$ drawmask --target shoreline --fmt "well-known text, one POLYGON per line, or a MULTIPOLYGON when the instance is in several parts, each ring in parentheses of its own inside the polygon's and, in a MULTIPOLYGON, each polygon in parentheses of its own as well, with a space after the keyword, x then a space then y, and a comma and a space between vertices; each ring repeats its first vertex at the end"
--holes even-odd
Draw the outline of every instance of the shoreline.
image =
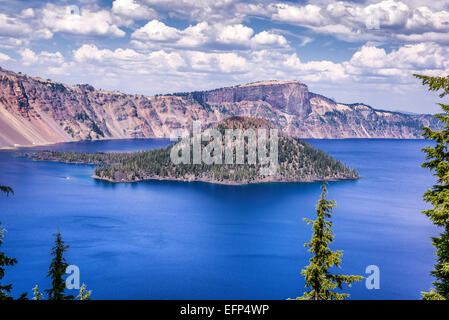
MULTIPOLYGON (((91 140, 79 140, 69 141, 55 142, 40 144, 25 145, 9 146, 1 146, 0 151, 27 149, 35 147, 53 146, 59 144, 71 143, 86 142, 114 141, 119 140, 135 140, 156 139, 160 140, 165 139, 171 139, 166 137, 155 137, 133 138, 114 138, 91 140)), ((423 138, 406 138, 384 137, 355 137, 333 138, 315 138, 311 137, 307 138, 299 137, 289 137, 292 138, 302 140, 338 140, 336 141, 343 140, 364 140, 362 139, 369 140, 405 140, 403 141, 412 140, 427 140, 423 138)))
MULTIPOLYGON (((262 179, 243 182, 229 181, 221 181, 202 178, 180 178, 170 177, 152 176, 135 180, 124 180, 126 179, 119 180, 98 176, 94 174, 90 177, 96 180, 104 181, 112 184, 127 183, 136 183, 146 181, 162 181, 185 182, 199 182, 219 185, 242 186, 255 184, 276 183, 300 183, 327 182, 333 182, 353 180, 358 180, 362 178, 361 176, 346 176, 323 178, 289 179, 262 179)), ((72 162, 66 161, 62 161, 55 159, 36 159, 30 158, 26 155, 31 161, 42 161, 47 162, 79 165, 98 166, 98 163, 89 163, 77 161, 72 162)))
MULTIPOLYGON (((185 178, 165 177, 157 176, 148 177, 135 180, 124 180, 126 179, 119 180, 98 176, 94 174, 90 177, 96 180, 105 181, 112 184, 125 183, 134 183, 146 181, 163 181, 186 182, 199 182, 219 185, 240 186, 255 184, 274 183, 309 183, 322 181, 331 182, 354 180, 358 180, 362 178, 361 176, 346 176, 323 178, 292 179, 262 179, 243 182, 213 180, 204 178, 195 178, 191 179, 185 178)), ((66 161, 62 161, 55 159, 38 159, 28 158, 33 161, 40 161, 58 163, 79 165, 98 166, 98 163, 89 163, 77 161, 72 162, 66 161)))
POLYGON ((75 141, 59 142, 42 144, 24 145, 6 146, 4 146, 0 147, 0 151, 9 150, 14 150, 27 149, 35 147, 41 147, 55 145, 61 143, 77 142, 81 142, 81 140, 79 141, 75 141))
POLYGON ((188 179, 182 178, 160 177, 150 177, 131 181, 122 179, 121 181, 116 181, 118 180, 97 176, 95 174, 91 176, 94 179, 108 182, 113 184, 122 183, 134 183, 146 181, 162 181, 185 182, 197 182, 213 184, 221 185, 238 186, 242 186, 254 184, 277 183, 299 183, 328 182, 335 182, 349 180, 358 180, 362 178, 360 176, 354 177, 327 178, 311 179, 304 179, 276 180, 264 179, 245 182, 225 181, 221 181, 206 179, 188 179))

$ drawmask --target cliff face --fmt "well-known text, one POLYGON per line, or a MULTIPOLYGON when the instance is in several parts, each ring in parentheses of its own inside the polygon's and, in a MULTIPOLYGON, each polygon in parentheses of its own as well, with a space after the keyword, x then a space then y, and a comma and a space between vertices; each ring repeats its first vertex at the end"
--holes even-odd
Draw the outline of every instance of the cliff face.
POLYGON ((203 125, 208 125, 233 115, 266 118, 288 135, 303 138, 419 138, 421 134, 420 127, 425 126, 438 127, 438 122, 430 115, 408 115, 395 112, 380 111, 361 104, 348 105, 338 104, 327 98, 309 92, 306 85, 296 81, 267 81, 202 92, 183 93, 163 96, 153 96, 133 95, 97 90, 88 85, 72 86, 15 73, 0 68, 0 148, 18 145, 35 145, 51 143, 84 140, 155 137, 170 137, 174 129, 185 128, 190 130, 193 120, 201 120, 203 125))
POLYGON ((255 102, 264 103, 270 106, 274 111, 304 118, 312 112, 309 101, 309 94, 307 86, 297 81, 266 81, 229 88, 225 88, 204 92, 200 95, 203 101, 211 105, 230 104, 233 108, 244 102, 255 102))

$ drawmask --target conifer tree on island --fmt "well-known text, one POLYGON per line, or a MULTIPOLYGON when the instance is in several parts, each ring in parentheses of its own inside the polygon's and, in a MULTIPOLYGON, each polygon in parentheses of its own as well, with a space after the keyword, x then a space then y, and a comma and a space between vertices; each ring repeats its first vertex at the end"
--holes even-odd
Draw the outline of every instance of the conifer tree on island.
POLYGON ((352 285, 352 283, 362 280, 363 276, 349 275, 335 275, 330 272, 331 267, 340 267, 343 253, 341 250, 331 251, 328 245, 334 241, 334 235, 332 229, 332 222, 326 219, 331 219, 332 210, 336 205, 335 200, 326 200, 327 189, 325 184, 323 184, 321 197, 316 206, 317 220, 304 219, 308 224, 312 224, 313 235, 311 241, 304 245, 313 255, 308 266, 300 273, 305 277, 306 281, 305 287, 312 289, 306 293, 301 297, 295 299, 300 300, 344 300, 350 294, 338 293, 331 290, 342 289, 344 284, 352 285))
MULTIPOLYGON (((432 208, 423 212, 434 224, 442 229, 442 231, 439 237, 432 237, 432 241, 433 245, 436 249, 437 260, 434 270, 430 272, 436 279, 432 284, 436 287, 429 292, 422 292, 423 299, 428 300, 445 300, 449 299, 449 153, 448 149, 449 137, 449 104, 438 103, 445 113, 434 115, 445 125, 441 131, 435 130, 425 127, 423 135, 426 139, 431 139, 436 143, 434 147, 428 146, 422 150, 426 155, 426 161, 421 166, 434 171, 437 178, 437 183, 425 192, 423 196, 424 200, 432 205, 432 208)), ((414 76, 422 80, 423 85, 427 85, 430 91, 438 92, 443 91, 440 95, 441 98, 449 94, 449 76, 445 77, 432 77, 414 74, 414 76)))
POLYGON ((56 235, 55 245, 52 249, 51 255, 54 257, 50 265, 48 275, 52 280, 52 288, 45 290, 47 292, 49 300, 71 300, 75 298, 71 295, 65 295, 65 289, 66 285, 63 277, 68 266, 68 264, 63 256, 65 251, 70 247, 65 244, 61 237, 61 233, 58 231, 56 235))

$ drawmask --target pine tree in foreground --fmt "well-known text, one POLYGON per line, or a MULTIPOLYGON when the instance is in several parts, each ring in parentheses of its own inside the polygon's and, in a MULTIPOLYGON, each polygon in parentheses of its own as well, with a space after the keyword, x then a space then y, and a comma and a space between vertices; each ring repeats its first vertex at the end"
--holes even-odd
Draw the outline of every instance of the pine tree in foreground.
MULTIPOLYGON (((424 131, 423 136, 427 139, 433 140, 436 144, 433 147, 429 146, 421 150, 426 154, 426 161, 421 166, 434 171, 437 178, 437 183, 423 195, 424 200, 432 205, 433 208, 422 212, 437 226, 440 227, 442 231, 439 237, 432 237, 433 246, 436 248, 437 262, 434 269, 431 273, 437 280, 432 284, 436 287, 428 292, 422 292, 423 299, 428 300, 445 300, 449 299, 449 154, 448 150, 449 144, 449 104, 445 104, 439 103, 445 113, 434 115, 445 125, 441 131, 433 130, 427 127, 422 128, 424 131)), ((423 85, 427 85, 430 91, 443 91, 440 95, 441 98, 449 94, 449 76, 445 77, 432 77, 419 75, 415 74, 414 76, 422 80, 423 85)))
POLYGON ((78 300, 90 300, 90 297, 92 292, 91 290, 87 291, 87 286, 83 283, 80 289, 79 293, 77 297, 78 300))
MULTIPOLYGON (((13 266, 17 263, 17 259, 7 257, 4 252, 0 252, 0 279, 1 281, 5 274, 5 267, 12 266, 13 266)), ((6 285, 2 285, 0 282, 0 300, 10 300, 13 298, 9 296, 9 294, 12 288, 11 284, 6 285)), ((0 190, 8 195, 10 194, 8 193, 13 193, 13 190, 9 187, 4 186, 0 186, 0 190)), ((3 241, 4 234, 6 231, 4 228, 3 230, 0 222, 0 246, 2 245, 3 241)))
POLYGON ((308 266, 300 273, 305 277, 306 281, 305 287, 312 289, 296 300, 342 300, 349 296, 348 294, 332 292, 332 290, 338 289, 343 290, 343 284, 353 285, 352 283, 362 280, 363 276, 349 275, 333 275, 329 270, 333 267, 340 267, 343 254, 341 250, 335 251, 330 251, 329 244, 334 241, 334 237, 332 229, 332 222, 326 219, 331 219, 332 210, 336 205, 334 200, 326 200, 327 189, 325 184, 323 184, 321 197, 316 206, 317 220, 304 219, 308 224, 312 224, 313 235, 311 241, 304 245, 313 255, 308 266))
MULTIPOLYGON (((52 254, 54 257, 49 270, 48 275, 52 280, 52 288, 45 290, 48 296, 48 300, 74 300, 75 298, 73 295, 65 295, 66 284, 63 278, 68 265, 64 257, 64 253, 69 247, 62 239, 60 232, 56 233, 55 247, 52 248, 52 254)), ((90 300, 92 292, 91 290, 87 290, 87 286, 83 283, 76 298, 77 300, 90 300)), ((40 291, 37 284, 32 290, 33 292, 33 300, 44 300, 44 295, 40 291)))
MULTIPOLYGON (((1 252, 0 253, 0 279, 1 281, 5 274, 5 267, 12 266, 14 266, 17 262, 18 261, 14 258, 10 258, 5 255, 5 253, 1 252)), ((0 282, 0 300, 12 300, 12 297, 8 296, 12 288, 11 284, 6 285, 2 285, 0 282)), ((1 222, 0 224, 0 246, 2 245, 5 229, 1 229, 1 222)))
MULTIPOLYGON (((52 288, 46 291, 50 300, 71 300, 75 298, 71 295, 65 295, 65 283, 63 276, 68 265, 63 256, 64 252, 68 249, 69 246, 64 244, 60 232, 56 233, 55 247, 52 248, 53 258, 48 275, 52 280, 52 288)), ((4 252, 0 252, 0 279, 1 281, 5 274, 5 268, 3 267, 13 266, 17 263, 16 259, 7 257, 4 252)), ((14 298, 9 295, 12 288, 12 284, 2 285, 0 281, 0 300, 11 300, 14 298)), ((87 291, 87 286, 83 284, 77 297, 80 300, 89 300, 92 292, 91 290, 87 291)), ((32 289, 33 293, 33 300, 43 300, 44 296, 39 290, 38 285, 37 285, 32 289)), ((12 188, 5 186, 0 186, 0 191, 6 193, 7 195, 15 193, 12 188)), ((0 224, 0 246, 2 246, 4 234, 6 230, 1 228, 1 221, 0 224)), ((27 293, 20 294, 19 300, 27 300, 27 293)))
POLYGON ((71 295, 65 295, 65 289, 66 285, 63 277, 68 266, 68 264, 64 257, 64 253, 70 246, 66 245, 62 239, 61 234, 59 231, 56 235, 55 245, 52 249, 51 255, 54 257, 50 265, 48 275, 52 280, 52 288, 45 290, 47 292, 49 300, 72 300, 74 297, 71 295))

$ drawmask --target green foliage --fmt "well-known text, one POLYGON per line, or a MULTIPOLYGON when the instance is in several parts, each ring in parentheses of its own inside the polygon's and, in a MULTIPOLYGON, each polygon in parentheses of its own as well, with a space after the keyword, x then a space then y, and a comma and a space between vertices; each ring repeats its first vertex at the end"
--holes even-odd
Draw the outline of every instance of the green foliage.
POLYGON ((431 91, 436 92, 442 90, 444 91, 440 94, 440 98, 444 97, 445 95, 449 94, 449 75, 445 77, 434 77, 416 74, 414 74, 415 77, 422 80, 422 84, 428 86, 428 90, 431 91))
POLYGON ((77 297, 78 300, 90 300, 90 297, 92 292, 91 290, 87 291, 87 286, 83 283, 80 289, 79 293, 77 297))
POLYGON ((336 275, 331 273, 330 269, 334 267, 340 267, 343 253, 341 250, 331 251, 328 245, 334 241, 334 235, 332 229, 332 222, 325 219, 330 219, 333 209, 336 205, 334 200, 326 200, 327 189, 325 183, 322 187, 322 194, 316 206, 317 220, 304 219, 308 224, 312 224, 313 235, 311 241, 304 245, 313 255, 308 266, 300 272, 305 278, 306 282, 305 287, 312 289, 296 300, 342 300, 350 295, 342 293, 337 293, 331 290, 339 289, 342 290, 344 284, 352 285, 352 283, 362 280, 363 276, 349 275, 336 275))
MULTIPOLYGON (((17 260, 14 258, 10 258, 6 256, 4 252, 0 252, 0 281, 4 278, 5 272, 5 267, 13 266, 17 264, 17 260)), ((2 285, 1 282, 0 283, 0 300, 12 300, 12 298, 9 294, 12 288, 11 284, 6 285, 2 285)), ((1 222, 0 224, 0 247, 3 243, 4 234, 6 230, 1 228, 1 222)))
POLYGON ((67 91, 67 88, 62 84, 53 82, 51 79, 47 79, 47 81, 37 81, 44 85, 50 88, 56 90, 54 91, 65 92, 67 91))
MULTIPOLYGON (((63 276, 68 265, 63 256, 64 253, 69 246, 65 245, 62 239, 60 232, 56 234, 55 246, 52 250, 52 254, 54 257, 49 269, 48 275, 52 280, 52 289, 45 290, 49 296, 49 300, 73 300, 73 295, 65 295, 65 281, 63 280, 63 276)), ((14 258, 9 258, 2 252, 0 252, 0 300, 11 300, 14 298, 9 295, 12 288, 12 284, 2 285, 1 282, 5 274, 5 267, 14 266, 18 261, 14 258)), ((90 300, 91 290, 87 291, 84 283, 80 290, 80 292, 77 298, 81 300, 90 300)), ((38 285, 37 285, 32 289, 33 293, 33 300, 43 300, 44 296, 39 290, 38 285)), ((10 193, 14 194, 13 190, 9 187, 4 186, 0 186, 0 191, 4 192, 8 195, 10 193)), ((1 228, 1 222, 0 225, 0 248, 3 243, 4 234, 6 230, 1 228)), ((27 300, 27 294, 23 292, 18 299, 21 300, 27 300)))
MULTIPOLYGON (((433 146, 428 146, 422 149, 426 156, 426 162, 422 163, 422 167, 429 168, 437 178, 437 183, 425 192, 423 196, 424 200, 432 205, 432 208, 423 212, 434 224, 442 229, 439 237, 432 237, 432 242, 436 250, 437 261, 434 270, 430 272, 436 280, 433 284, 436 288, 427 293, 422 293, 423 299, 449 299, 449 154, 448 150, 449 136, 449 105, 439 103, 445 113, 434 115, 444 126, 441 131, 433 130, 427 127, 423 128, 423 136, 427 139, 433 140, 436 144, 433 146)), ((439 97, 443 97, 449 93, 449 76, 445 77, 433 77, 418 75, 414 76, 421 79, 423 84, 428 86, 429 91, 438 91, 443 90, 439 97)))
POLYGON ((70 246, 66 245, 62 239, 60 231, 56 234, 55 245, 52 249, 51 255, 54 257, 50 265, 48 275, 52 280, 52 288, 45 290, 47 292, 49 300, 72 300, 73 296, 69 295, 65 295, 65 282, 63 277, 68 266, 68 264, 63 256, 65 252, 70 246))
POLYGON ((434 288, 433 288, 429 291, 431 292, 421 292, 422 298, 424 300, 446 300, 443 296, 436 292, 434 288))
POLYGON ((4 192, 4 194, 5 192, 7 196, 10 194, 14 194, 14 192, 12 188, 7 186, 0 186, 0 191, 4 192))
MULTIPOLYGON (((62 239, 60 232, 59 231, 56 235, 55 245, 52 250, 53 259, 49 269, 48 275, 52 280, 52 288, 45 290, 48 296, 48 300, 73 300, 76 298, 72 295, 66 295, 65 292, 66 284, 63 277, 68 266, 68 264, 63 256, 65 251, 69 248, 62 239)), ((83 282, 83 284, 76 299, 81 300, 89 300, 92 292, 91 290, 87 291, 87 287, 83 282)), ((33 292, 33 300, 44 300, 44 295, 40 291, 37 284, 32 290, 33 292)))
MULTIPOLYGON (((4 252, 0 252, 0 281, 4 277, 5 273, 5 267, 10 266, 14 266, 18 261, 14 258, 10 258, 6 256, 4 252)), ((0 284, 0 300, 11 300, 13 299, 9 294, 12 288, 12 284, 4 285, 0 284)), ((0 191, 5 192, 8 196, 10 193, 15 194, 12 188, 5 186, 0 186, 0 191)), ((1 221, 0 224, 0 247, 3 242, 4 233, 7 231, 5 229, 1 229, 1 221)), ((21 300, 26 300, 27 293, 22 293, 18 299, 21 300)))
POLYGON ((39 290, 37 283, 36 286, 32 289, 33 293, 33 298, 31 299, 36 300, 43 300, 43 295, 39 290))
MULTIPOLYGON (((84 122, 86 122, 91 125, 90 126, 93 132, 94 132, 99 136, 100 136, 104 137, 104 133, 98 126, 95 121, 90 118, 88 114, 84 111, 81 112, 76 114, 74 118, 79 121, 84 122)), ((71 132, 70 132, 67 130, 70 135, 73 131, 69 128, 71 132)))
MULTIPOLYGON (((5 272, 5 267, 14 266, 18 261, 14 258, 10 258, 6 256, 4 252, 0 252, 0 281, 4 278, 5 272)), ((13 299, 9 294, 12 288, 12 284, 4 285, 0 283, 0 300, 11 300, 13 299)), ((10 194, 14 194, 13 189, 9 187, 5 186, 0 186, 0 190, 8 195, 10 194)), ((7 230, 2 229, 2 225, 0 221, 0 247, 3 243, 4 234, 7 230)))

